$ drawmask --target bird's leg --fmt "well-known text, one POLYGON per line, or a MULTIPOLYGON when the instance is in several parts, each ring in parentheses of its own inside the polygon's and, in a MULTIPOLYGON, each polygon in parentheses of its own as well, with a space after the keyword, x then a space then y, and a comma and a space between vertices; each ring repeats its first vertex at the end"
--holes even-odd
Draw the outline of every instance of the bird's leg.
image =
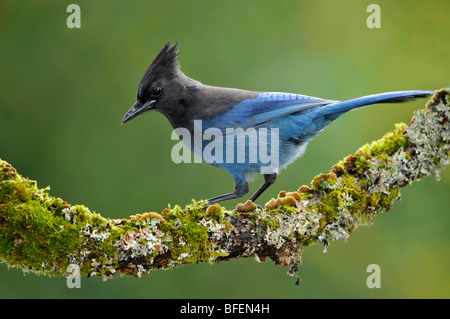
POLYGON ((249 192, 249 186, 247 182, 239 182, 235 183, 235 188, 234 192, 222 195, 209 199, 208 200, 208 205, 231 199, 238 198, 243 196, 249 192))
POLYGON ((272 173, 274 174, 265 174, 263 175, 265 180, 264 184, 251 196, 249 200, 250 200, 253 202, 270 186, 274 183, 277 177, 277 173, 272 173))

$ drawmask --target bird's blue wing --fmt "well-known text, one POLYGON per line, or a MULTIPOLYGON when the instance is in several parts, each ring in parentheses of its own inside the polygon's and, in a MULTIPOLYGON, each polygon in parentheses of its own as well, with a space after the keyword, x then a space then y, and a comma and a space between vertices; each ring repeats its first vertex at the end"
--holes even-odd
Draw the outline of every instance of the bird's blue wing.
POLYGON ((244 100, 238 103, 228 111, 214 118, 203 123, 203 128, 214 127, 220 129, 225 134, 225 128, 241 128, 245 129, 251 127, 256 127, 291 114, 296 115, 305 114, 325 105, 337 102, 329 100, 303 95, 286 93, 270 92, 265 92, 253 99, 244 100))
POLYGON ((256 113, 253 117, 256 126, 269 122, 285 116, 293 114, 298 115, 311 112, 312 111, 323 106, 336 102, 329 100, 304 95, 283 93, 278 93, 266 92, 268 93, 263 93, 256 99, 261 100, 261 106, 256 107, 256 113))

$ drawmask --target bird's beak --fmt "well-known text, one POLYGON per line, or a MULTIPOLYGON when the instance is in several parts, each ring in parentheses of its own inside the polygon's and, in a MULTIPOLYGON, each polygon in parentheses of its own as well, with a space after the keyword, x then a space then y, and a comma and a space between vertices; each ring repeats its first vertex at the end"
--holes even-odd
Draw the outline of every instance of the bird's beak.
POLYGON ((151 109, 152 109, 152 104, 156 101, 152 100, 145 103, 142 103, 138 101, 132 106, 122 119, 121 124, 123 124, 129 121, 139 115, 151 109))

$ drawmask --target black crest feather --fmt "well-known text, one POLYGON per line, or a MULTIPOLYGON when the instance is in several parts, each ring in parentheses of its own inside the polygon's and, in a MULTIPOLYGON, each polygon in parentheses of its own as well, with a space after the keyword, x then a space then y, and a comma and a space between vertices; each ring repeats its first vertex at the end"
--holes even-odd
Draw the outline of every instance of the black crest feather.
POLYGON ((152 62, 145 72, 140 82, 140 86, 147 84, 152 83, 154 79, 163 79, 161 78, 169 79, 174 76, 179 70, 179 65, 177 59, 178 54, 179 56, 178 47, 178 41, 170 47, 170 41, 165 44, 165 45, 152 62))

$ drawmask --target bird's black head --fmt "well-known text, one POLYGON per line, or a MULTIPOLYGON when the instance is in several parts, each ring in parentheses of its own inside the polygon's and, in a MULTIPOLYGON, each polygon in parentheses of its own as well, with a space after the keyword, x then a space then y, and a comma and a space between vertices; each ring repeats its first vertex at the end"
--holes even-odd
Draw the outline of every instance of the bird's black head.
POLYGON ((158 111, 166 115, 176 111, 180 106, 180 102, 182 98, 186 83, 190 79, 181 72, 177 59, 178 54, 178 42, 171 46, 168 41, 160 52, 155 58, 145 72, 138 86, 136 102, 125 115, 122 120, 122 124, 129 121, 139 115, 147 111, 154 110, 158 111))

